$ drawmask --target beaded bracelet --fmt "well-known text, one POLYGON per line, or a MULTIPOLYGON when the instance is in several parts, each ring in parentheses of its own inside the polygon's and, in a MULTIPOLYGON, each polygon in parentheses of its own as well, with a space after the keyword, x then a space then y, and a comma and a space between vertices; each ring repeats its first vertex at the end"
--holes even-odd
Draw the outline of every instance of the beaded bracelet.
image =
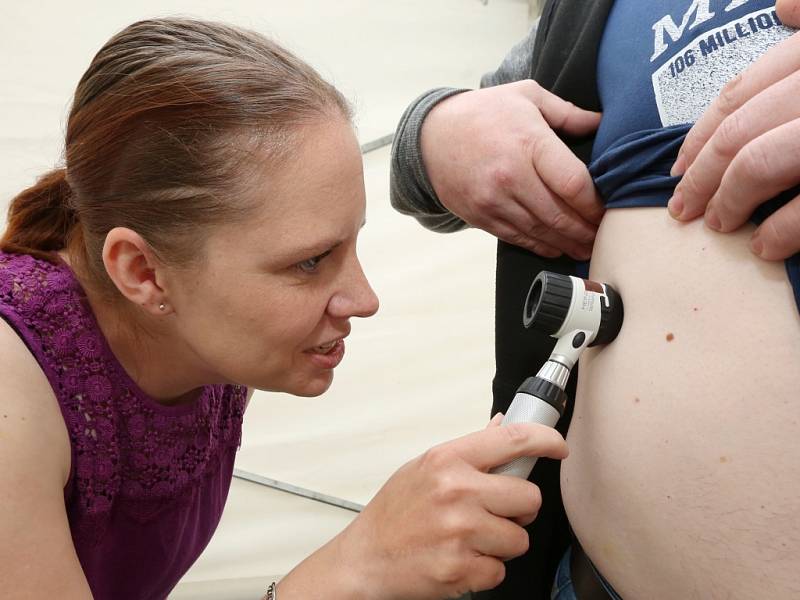
POLYGON ((276 587, 276 582, 272 582, 267 589, 266 594, 261 600, 277 600, 276 587))

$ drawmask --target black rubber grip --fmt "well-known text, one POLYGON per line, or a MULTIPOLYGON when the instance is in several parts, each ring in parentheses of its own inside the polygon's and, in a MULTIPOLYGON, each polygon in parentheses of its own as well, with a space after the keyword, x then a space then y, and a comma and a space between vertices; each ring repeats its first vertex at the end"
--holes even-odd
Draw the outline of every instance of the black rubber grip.
POLYGON ((523 323, 526 328, 531 327, 548 335, 553 336, 561 327, 568 314, 572 300, 573 284, 571 277, 547 271, 541 271, 534 280, 527 296, 523 311, 523 323))
POLYGON ((547 380, 537 377, 528 377, 518 389, 516 393, 523 393, 534 396, 546 402, 555 408, 558 412, 560 416, 564 413, 567 397, 566 392, 558 386, 547 380))

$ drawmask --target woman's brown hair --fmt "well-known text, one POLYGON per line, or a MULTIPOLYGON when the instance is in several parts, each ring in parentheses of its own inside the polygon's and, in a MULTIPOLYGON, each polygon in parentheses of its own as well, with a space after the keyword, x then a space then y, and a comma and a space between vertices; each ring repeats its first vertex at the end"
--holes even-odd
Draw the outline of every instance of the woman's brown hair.
POLYGON ((86 278, 101 289, 111 288, 101 257, 106 234, 114 227, 128 227, 140 234, 160 257, 178 264, 196 257, 204 226, 245 219, 253 205, 240 200, 254 151, 276 163, 291 154, 293 136, 305 123, 319 118, 350 117, 349 105, 339 92, 299 58, 258 34, 218 23, 181 19, 162 19, 137 22, 116 35, 98 52, 77 87, 68 120, 65 147, 65 167, 49 172, 11 201, 8 226, 0 242, 2 251, 28 254, 55 261, 54 251, 65 249, 86 278))

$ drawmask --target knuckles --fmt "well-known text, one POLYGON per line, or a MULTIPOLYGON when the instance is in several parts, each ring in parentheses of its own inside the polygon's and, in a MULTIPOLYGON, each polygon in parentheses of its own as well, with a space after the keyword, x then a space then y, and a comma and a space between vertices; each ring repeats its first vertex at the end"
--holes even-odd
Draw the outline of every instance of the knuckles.
POLYGON ((744 77, 744 73, 739 73, 724 85, 716 101, 717 108, 725 116, 730 115, 738 109, 742 103, 742 99, 740 90, 744 77))
POLYGON ((467 558, 469 554, 459 549, 454 549, 450 552, 445 552, 433 567, 433 571, 432 576, 438 583, 447 587, 461 587, 468 576, 470 571, 467 558))
POLYGON ((518 557, 526 553, 530 546, 530 539, 526 530, 519 526, 513 540, 510 540, 510 546, 509 551, 511 554, 510 558, 518 557))
POLYGON ((741 113, 737 111, 726 117, 720 124, 711 141, 712 147, 717 154, 723 158, 732 159, 741 148, 746 140, 746 125, 743 121, 741 113))
POLYGON ((532 79, 526 79, 518 82, 517 83, 518 86, 525 95, 529 97, 537 97, 544 90, 539 83, 532 79))
POLYGON ((796 201, 785 207, 790 210, 784 210, 779 214, 775 214, 765 221, 761 226, 761 236, 764 241, 765 246, 771 246, 773 251, 785 254, 795 249, 790 246, 797 246, 797 241, 800 237, 800 207, 796 201))
POLYGON ((502 436, 509 446, 513 449, 519 449, 524 447, 529 441, 529 434, 526 428, 524 428, 520 423, 510 423, 498 428, 497 427, 498 435, 502 436))
POLYGON ((420 459, 420 468, 425 474, 426 486, 433 502, 439 506, 452 506, 458 504, 464 499, 475 493, 474 487, 469 482, 465 474, 454 467, 463 462, 460 456, 445 444, 430 449, 424 453, 420 459))
POLYGON ((549 219, 549 224, 551 228, 561 233, 564 233, 568 231, 571 220, 569 216, 565 213, 560 210, 555 211, 549 219))
POLYGON ((420 462, 423 470, 429 470, 434 472, 438 472, 452 464, 456 457, 456 453, 449 448, 447 444, 441 444, 431 448, 424 452, 420 458, 420 462))
POLYGON ((480 591, 495 588, 504 580, 506 572, 505 565, 499 560, 483 560, 478 563, 471 554, 460 559, 443 559, 433 573, 433 577, 444 588, 452 590, 448 597, 460 596, 468 591, 480 591))
POLYGON ((542 500, 541 491, 539 487, 532 483, 530 485, 529 505, 528 514, 537 514, 540 509, 542 504, 542 500))
POLYGON ((495 567, 493 571, 487 574, 487 580, 485 589, 492 589, 498 586, 505 579, 506 571, 505 565, 500 561, 496 561, 495 567))
POLYGON ((474 516, 464 511, 454 510, 444 512, 441 516, 440 526, 442 534, 448 545, 454 548, 457 552, 469 553, 470 546, 469 542, 477 535, 477 526, 474 516))
POLYGON ((562 198, 573 199, 578 198, 584 191, 591 180, 586 170, 579 171, 571 169, 565 173, 557 191, 562 198))
MULTIPOLYGON (((691 198, 694 196, 702 196, 702 191, 697 183, 697 177, 696 170, 693 164, 684 174, 680 182, 677 187, 686 197, 691 198)), ((694 206, 699 203, 696 199, 693 203, 687 203, 687 207, 693 211, 700 206, 694 206)))
POLYGON ((513 168, 506 164, 494 165, 490 170, 488 177, 492 188, 504 191, 511 191, 514 187, 516 177, 513 168))
POLYGON ((736 161, 742 177, 755 184, 763 183, 767 183, 772 180, 769 176, 771 169, 770 153, 765 143, 751 143, 746 145, 739 154, 736 161))
POLYGON ((784 24, 791 27, 796 27, 800 26, 800 3, 796 0, 776 0, 776 9, 779 17, 784 24))
POLYGON ((433 480, 430 493, 435 503, 440 506, 452 506, 457 504, 470 495, 472 491, 469 486, 465 484, 462 476, 453 473, 449 471, 443 471, 435 474, 433 480))

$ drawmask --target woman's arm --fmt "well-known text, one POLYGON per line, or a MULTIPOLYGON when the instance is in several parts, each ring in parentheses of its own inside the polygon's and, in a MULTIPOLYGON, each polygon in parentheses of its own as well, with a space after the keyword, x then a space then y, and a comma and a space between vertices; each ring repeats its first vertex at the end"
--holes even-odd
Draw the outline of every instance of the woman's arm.
POLYGON ((281 600, 324 598, 331 600, 435 600, 460 596, 466 592, 493 588, 501 582, 505 574, 504 560, 523 554, 528 549, 528 533, 522 528, 536 517, 541 503, 538 487, 527 481, 503 475, 488 474, 489 469, 519 456, 545 456, 560 459, 567 455, 566 443, 555 429, 534 424, 499 426, 499 418, 489 428, 437 446, 403 466, 392 476, 359 516, 337 537, 299 565, 280 582, 277 593, 281 600))
POLYGON ((50 598, 82 600, 93 597, 78 560, 72 541, 64 503, 64 487, 69 476, 71 456, 68 434, 59 408, 48 381, 23 343, 9 325, 0 318, 0 577, 3 598, 50 598))

